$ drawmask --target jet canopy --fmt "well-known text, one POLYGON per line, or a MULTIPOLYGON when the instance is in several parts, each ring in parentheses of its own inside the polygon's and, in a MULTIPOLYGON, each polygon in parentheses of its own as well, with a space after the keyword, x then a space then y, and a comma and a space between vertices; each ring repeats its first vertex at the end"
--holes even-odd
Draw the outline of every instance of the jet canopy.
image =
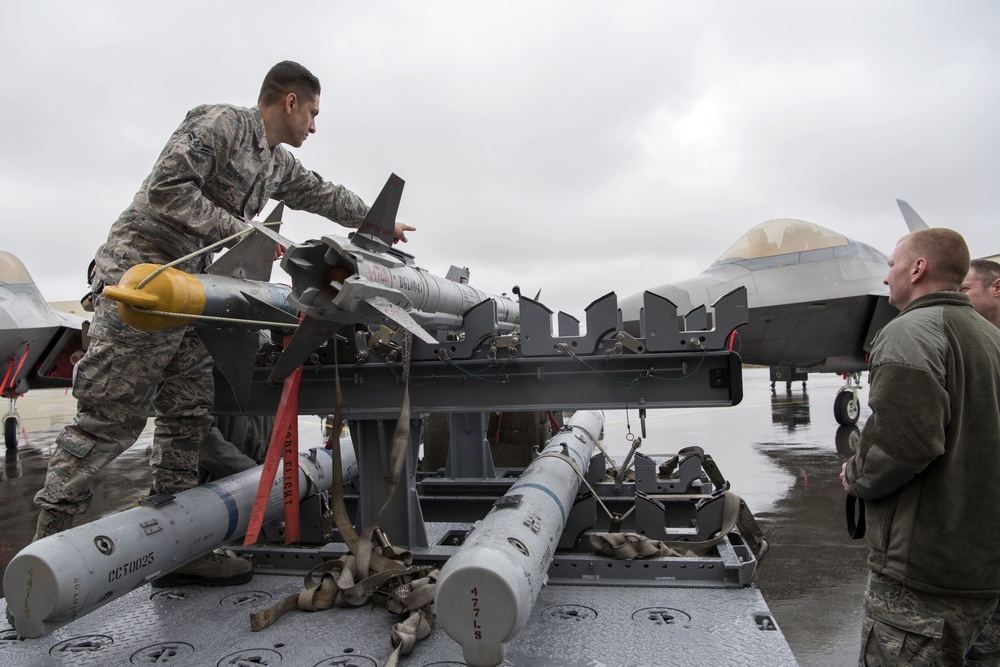
POLYGON ((758 224, 752 228, 718 259, 717 264, 730 260, 747 260, 820 249, 850 245, 851 241, 847 237, 815 224, 795 219, 775 219, 758 224))
POLYGON ((0 285, 20 285, 31 284, 32 280, 27 270, 18 258, 8 252, 0 251, 0 285))

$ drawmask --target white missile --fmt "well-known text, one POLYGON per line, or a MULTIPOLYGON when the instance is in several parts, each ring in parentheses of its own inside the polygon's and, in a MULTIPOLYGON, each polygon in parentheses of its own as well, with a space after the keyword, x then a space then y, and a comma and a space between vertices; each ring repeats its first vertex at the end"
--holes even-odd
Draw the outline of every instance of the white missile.
POLYGON ((581 482, 604 424, 603 412, 578 410, 559 434, 550 440, 537 459, 531 463, 517 481, 470 533, 463 544, 442 568, 436 588, 435 607, 442 627, 462 648, 465 662, 472 667, 492 667, 503 662, 506 648, 526 623, 542 586, 581 482))
MULTIPOLYGON (((4 574, 4 591, 17 633, 29 638, 38 638, 165 574, 245 534, 263 469, 259 467, 170 496, 155 496, 130 509, 70 529, 29 544, 11 560, 4 574)), ((301 498, 317 492, 332 489, 332 454, 326 449, 313 449, 299 456, 299 485, 301 498)), ((278 474, 272 486, 264 519, 265 523, 281 518, 283 511, 283 478, 278 474)), ((341 441, 344 482, 355 478, 358 472, 354 450, 348 437, 341 441)))

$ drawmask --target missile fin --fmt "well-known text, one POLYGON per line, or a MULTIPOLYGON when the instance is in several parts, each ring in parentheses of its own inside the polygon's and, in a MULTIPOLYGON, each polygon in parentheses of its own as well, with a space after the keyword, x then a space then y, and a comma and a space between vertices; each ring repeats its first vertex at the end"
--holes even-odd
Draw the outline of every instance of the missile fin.
POLYGON ((374 296, 363 299, 366 303, 389 319, 403 327, 425 342, 431 344, 436 344, 440 341, 437 340, 414 320, 407 312, 384 297, 380 296, 374 296))
POLYGON ((385 252, 393 246, 395 235, 395 222, 404 184, 404 180, 392 173, 357 231, 351 234, 351 241, 361 247, 374 252, 385 252))
POLYGON ((261 320, 291 324, 298 324, 298 318, 290 313, 262 300, 257 298, 246 292, 241 292, 244 298, 253 306, 254 314, 259 316, 261 320))
MULTIPOLYGON (((281 224, 257 227, 262 223, 250 223, 261 233, 255 233, 245 238, 228 251, 220 256, 205 272, 209 274, 263 281, 269 281, 274 260, 274 248, 277 241, 266 232, 271 231, 276 233, 281 224)), ((285 203, 279 202, 267 217, 264 223, 280 223, 285 203)), ((282 243, 287 247, 289 243, 282 243)))
POLYGON ((196 329, 196 332, 232 389, 241 413, 245 413, 250 397, 255 357, 260 346, 260 333, 256 331, 244 331, 225 329, 196 329))
POLYGON ((275 364, 269 377, 269 381, 280 381, 290 376, 309 356, 320 345, 334 337, 345 325, 340 323, 318 319, 305 315, 289 342, 285 346, 284 351, 275 364))

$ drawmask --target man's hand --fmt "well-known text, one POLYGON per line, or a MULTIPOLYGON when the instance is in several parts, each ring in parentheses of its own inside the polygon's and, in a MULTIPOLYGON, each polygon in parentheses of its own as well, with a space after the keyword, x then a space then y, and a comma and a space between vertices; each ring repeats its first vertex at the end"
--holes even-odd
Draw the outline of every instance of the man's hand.
POLYGON ((401 241, 405 243, 408 241, 404 232, 411 231, 415 231, 416 228, 400 222, 395 222, 394 237, 393 243, 395 244, 401 241))
POLYGON ((844 489, 848 494, 852 495, 849 485, 846 479, 846 467, 848 463, 846 461, 842 464, 842 468, 840 474, 840 478, 842 485, 844 489))
POLYGON ((276 261, 280 259, 283 255, 287 249, 287 247, 280 244, 276 243, 273 260, 276 261))

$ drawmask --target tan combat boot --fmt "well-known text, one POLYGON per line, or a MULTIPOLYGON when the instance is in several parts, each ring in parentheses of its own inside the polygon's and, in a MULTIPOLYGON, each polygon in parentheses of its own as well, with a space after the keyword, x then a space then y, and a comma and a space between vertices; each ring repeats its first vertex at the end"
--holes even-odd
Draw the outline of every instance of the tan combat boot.
POLYGON ((44 509, 40 510, 36 526, 36 532, 31 542, 33 542, 66 530, 72 527, 74 516, 70 514, 56 510, 44 509))
POLYGON ((223 586, 235 585, 249 582, 253 575, 252 565, 248 559, 226 554, 222 549, 209 553, 151 582, 152 587, 164 588, 186 586, 190 585, 223 586))

